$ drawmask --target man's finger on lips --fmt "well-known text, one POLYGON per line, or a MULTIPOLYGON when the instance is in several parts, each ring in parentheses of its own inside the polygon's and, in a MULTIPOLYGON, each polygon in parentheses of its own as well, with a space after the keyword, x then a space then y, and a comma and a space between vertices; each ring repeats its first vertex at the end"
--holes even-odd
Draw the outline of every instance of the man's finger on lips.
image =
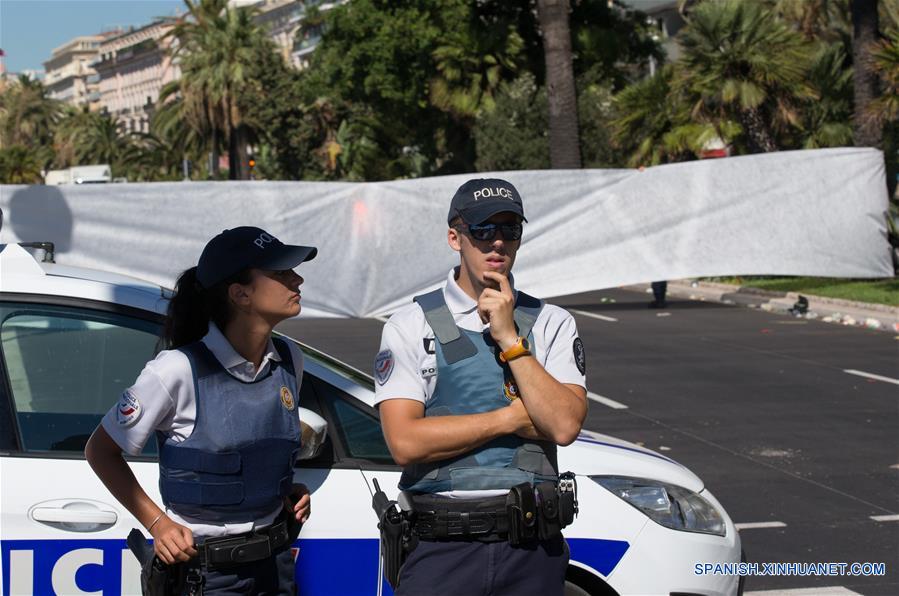
POLYGON ((502 293, 507 293, 507 291, 511 291, 511 289, 507 276, 497 272, 489 271, 484 274, 486 278, 487 276, 498 285, 499 289, 502 293))

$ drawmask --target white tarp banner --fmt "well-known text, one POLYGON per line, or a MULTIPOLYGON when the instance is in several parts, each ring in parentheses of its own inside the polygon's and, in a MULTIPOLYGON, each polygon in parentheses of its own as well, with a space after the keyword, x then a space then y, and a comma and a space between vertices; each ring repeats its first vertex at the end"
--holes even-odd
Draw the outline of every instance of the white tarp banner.
MULTIPOLYGON (((479 175, 504 177, 517 186, 523 198, 527 223, 514 270, 517 286, 536 296, 549 297, 655 280, 703 276, 773 274, 868 278, 893 275, 886 229, 887 196, 883 155, 874 149, 828 149, 775 153, 668 165, 638 170, 581 170, 521 171, 479 175)), ((446 244, 446 217, 452 193, 472 174, 378 183, 249 182, 201 182, 56 186, 0 186, 0 204, 5 216, 0 242, 54 241, 58 263, 116 271, 171 287, 179 272, 195 264, 206 241, 223 229, 243 225, 258 225, 286 243, 318 246, 319 256, 298 268, 303 277, 304 314, 366 317, 390 313, 419 293, 440 285, 458 257, 446 244)))

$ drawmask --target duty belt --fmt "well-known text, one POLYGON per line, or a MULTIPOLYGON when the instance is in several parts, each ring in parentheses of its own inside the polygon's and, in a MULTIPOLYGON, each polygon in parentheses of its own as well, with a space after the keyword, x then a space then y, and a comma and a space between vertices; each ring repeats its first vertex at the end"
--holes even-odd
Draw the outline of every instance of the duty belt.
POLYGON ((481 499, 455 499, 416 494, 412 499, 414 518, 414 533, 421 539, 427 541, 452 540, 474 540, 488 542, 508 540, 509 522, 505 495, 481 499))
POLYGON ((204 543, 197 545, 200 564, 206 569, 216 569, 240 564, 253 562, 268 558, 274 552, 291 542, 288 524, 289 520, 283 519, 271 525, 243 534, 206 539, 204 543))
POLYGON ((411 495, 411 520, 413 533, 423 540, 430 541, 453 540, 493 542, 507 540, 512 546, 553 539, 561 534, 562 529, 573 523, 578 511, 575 475, 569 472, 559 475, 559 483, 543 482, 534 485, 523 483, 511 487, 507 495, 478 499, 456 499, 424 494, 411 495))

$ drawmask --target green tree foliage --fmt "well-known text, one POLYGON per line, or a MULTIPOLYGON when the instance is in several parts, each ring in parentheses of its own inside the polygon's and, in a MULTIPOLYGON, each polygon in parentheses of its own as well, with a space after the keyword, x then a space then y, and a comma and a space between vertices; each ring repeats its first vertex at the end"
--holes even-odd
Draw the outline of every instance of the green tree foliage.
MULTIPOLYGON (((249 179, 249 170, 247 146, 258 138, 259 124, 248 98, 262 98, 264 91, 259 81, 257 59, 262 51, 272 55, 275 51, 273 43, 253 20, 253 13, 247 8, 228 8, 226 0, 184 0, 191 18, 182 20, 173 30, 172 35, 177 38, 182 74, 179 91, 182 98, 182 114, 189 117, 184 120, 196 126, 196 132, 221 131, 228 147, 229 161, 229 176, 233 179, 249 179)), ((208 142, 213 148, 218 143, 217 137, 208 142)))
POLYGON ((690 112, 681 92, 674 90, 673 83, 676 69, 671 65, 666 65, 653 76, 634 83, 617 94, 613 102, 613 142, 627 157, 627 165, 633 167, 654 165, 685 160, 694 156, 691 152, 680 149, 682 143, 672 144, 670 134, 676 129, 681 129, 690 123, 690 112))
POLYGON ((42 165, 37 153, 31 148, 17 144, 0 149, 0 183, 7 184, 39 184, 43 182, 42 165))
POLYGON ((53 158, 53 130, 61 114, 61 106, 59 102, 50 98, 42 84, 23 75, 6 87, 0 95, 0 146, 5 147, 16 145, 26 148, 42 167, 49 165, 53 158))
POLYGON ((808 75, 808 81, 817 100, 805 103, 802 116, 804 125, 801 134, 802 139, 801 146, 807 149, 852 145, 852 128, 850 123, 853 102, 852 71, 848 64, 849 57, 842 43, 833 44, 820 44, 816 55, 811 64, 808 75))
POLYGON ((800 103, 814 97, 814 92, 806 83, 812 48, 803 38, 760 4, 741 0, 727 0, 719 2, 702 2, 691 12, 689 24, 683 31, 679 39, 683 51, 679 82, 694 98, 693 115, 701 121, 732 120, 740 123, 751 152, 778 150, 776 134, 786 128, 800 126, 800 103))
POLYGON ((534 74, 526 73, 517 79, 503 84, 498 91, 494 109, 480 113, 474 131, 477 153, 476 168, 480 171, 490 171, 528 169, 546 169, 550 167, 548 136, 548 109, 545 88, 538 87, 534 74))

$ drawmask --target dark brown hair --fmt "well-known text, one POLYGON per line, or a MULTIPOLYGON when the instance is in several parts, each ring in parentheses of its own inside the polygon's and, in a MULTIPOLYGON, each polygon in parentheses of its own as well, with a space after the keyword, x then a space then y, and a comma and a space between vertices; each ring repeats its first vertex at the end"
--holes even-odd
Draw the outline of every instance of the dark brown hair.
POLYGON ((183 272, 177 280, 174 295, 170 301, 163 331, 163 338, 166 349, 174 349, 201 340, 208 331, 210 321, 214 322, 223 332, 232 315, 228 294, 228 287, 234 283, 248 284, 251 279, 250 271, 245 269, 208 289, 203 288, 197 280, 197 267, 191 267, 183 272))

